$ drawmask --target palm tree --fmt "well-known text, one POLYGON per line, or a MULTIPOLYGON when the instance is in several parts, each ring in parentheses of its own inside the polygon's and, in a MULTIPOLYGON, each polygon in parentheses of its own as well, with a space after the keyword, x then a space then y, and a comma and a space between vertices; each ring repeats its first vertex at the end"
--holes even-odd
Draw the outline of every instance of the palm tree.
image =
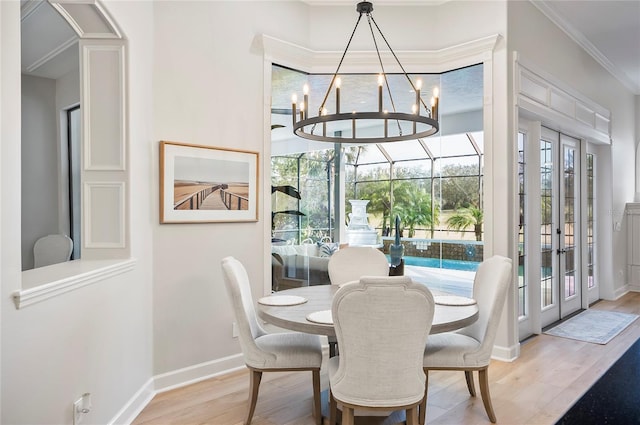
POLYGON ((411 186, 406 199, 395 207, 395 212, 399 214, 402 220, 403 225, 408 227, 408 237, 411 238, 415 236, 415 228, 418 226, 428 226, 432 227, 438 223, 439 212, 437 208, 433 212, 431 208, 431 195, 418 186, 411 186))
POLYGON ((472 205, 467 208, 463 208, 456 210, 455 214, 450 217, 447 221, 447 228, 456 230, 457 231, 461 231, 471 226, 474 227, 475 236, 477 241, 481 241, 482 239, 483 211, 474 205, 472 205))

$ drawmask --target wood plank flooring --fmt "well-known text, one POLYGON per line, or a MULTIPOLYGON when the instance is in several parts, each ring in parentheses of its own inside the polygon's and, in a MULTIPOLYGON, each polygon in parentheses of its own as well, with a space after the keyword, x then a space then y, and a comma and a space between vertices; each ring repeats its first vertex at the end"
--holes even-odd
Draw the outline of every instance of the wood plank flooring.
MULTIPOLYGON (((493 361, 489 369, 490 389, 499 424, 520 425, 541 425, 554 424, 589 388, 640 336, 640 318, 605 346, 545 335, 537 335, 521 343, 521 356, 512 363, 493 361)), ((134 421, 133 425, 174 424, 194 424, 237 425, 242 423, 246 411, 249 377, 245 370, 158 394, 134 421)), ((252 425, 313 425, 311 373, 264 373, 256 410, 252 425)), ((478 397, 472 398, 468 395, 463 372, 431 372, 429 376, 429 389, 427 413, 427 423, 431 425, 474 424, 490 424, 483 407, 476 378, 478 397)), ((640 314, 640 293, 629 293, 615 301, 600 301, 591 308, 640 314)), ((324 375, 322 381, 323 388, 327 387, 327 380, 324 375)))

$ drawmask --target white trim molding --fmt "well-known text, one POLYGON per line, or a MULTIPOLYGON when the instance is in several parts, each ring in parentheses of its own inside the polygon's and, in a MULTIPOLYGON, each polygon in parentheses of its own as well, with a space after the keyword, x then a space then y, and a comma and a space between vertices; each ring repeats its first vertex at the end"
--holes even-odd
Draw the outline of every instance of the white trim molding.
POLYGON ((13 292, 13 299, 17 310, 83 287, 132 271, 135 267, 137 260, 132 259, 124 260, 100 260, 90 261, 82 260, 72 261, 22 272, 22 288, 28 288, 13 292))
MULTIPOLYGON (((493 51, 501 36, 497 34, 442 49, 430 51, 401 51, 395 52, 408 73, 440 73, 454 69, 479 63, 492 58, 493 51)), ((316 51, 266 35, 262 34, 260 38, 265 60, 270 62, 311 73, 333 73, 343 53, 336 51, 316 51)), ((373 66, 379 63, 377 53, 373 51, 349 51, 350 64, 345 66, 345 71, 352 73, 370 73, 373 66)), ((387 68, 387 72, 396 73, 401 71, 390 53, 386 51, 380 53, 387 68)))
POLYGON ((578 132, 577 136, 584 137, 593 142, 603 144, 611 144, 611 112, 551 75, 523 59, 518 52, 514 52, 514 86, 515 106, 530 112, 541 118, 555 122, 564 127, 571 128, 578 132))
POLYGON ((110 38, 122 39, 122 33, 111 16, 107 12, 103 6, 96 0, 49 0, 50 3, 68 23, 78 35, 81 38, 105 39, 110 38), (88 26, 102 27, 105 31, 90 31, 88 26))
POLYGON ((121 409, 108 424, 110 425, 121 424, 131 424, 142 411, 151 401, 156 394, 153 388, 154 381, 152 377, 141 387, 121 409))
POLYGON ((157 393, 163 392, 193 384, 211 378, 246 368, 243 355, 241 353, 183 368, 154 376, 154 387, 157 393))

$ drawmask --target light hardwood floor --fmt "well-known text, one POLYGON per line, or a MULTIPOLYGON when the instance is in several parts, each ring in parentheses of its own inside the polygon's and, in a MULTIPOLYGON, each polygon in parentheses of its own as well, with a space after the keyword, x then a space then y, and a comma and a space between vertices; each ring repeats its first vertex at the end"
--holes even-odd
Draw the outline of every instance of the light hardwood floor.
MULTIPOLYGON (((535 336, 521 343, 521 356, 512 363, 493 361, 489 369, 491 395, 499 424, 522 425, 539 425, 554 424, 563 414, 640 336, 640 318, 605 346, 544 335, 535 336)), ((241 424, 246 411, 249 377, 246 370, 215 378, 181 388, 158 394, 134 421, 134 425, 167 424, 200 424, 233 425, 241 424)), ((313 425, 311 373, 264 373, 253 423, 255 425, 313 425)), ((429 376, 429 391, 427 413, 427 424, 490 424, 479 396, 473 399, 468 395, 463 372, 431 372, 429 376)), ((600 301, 591 308, 640 314, 640 293, 630 293, 615 301, 600 301)), ((327 379, 323 377, 323 388, 327 387, 327 379)))

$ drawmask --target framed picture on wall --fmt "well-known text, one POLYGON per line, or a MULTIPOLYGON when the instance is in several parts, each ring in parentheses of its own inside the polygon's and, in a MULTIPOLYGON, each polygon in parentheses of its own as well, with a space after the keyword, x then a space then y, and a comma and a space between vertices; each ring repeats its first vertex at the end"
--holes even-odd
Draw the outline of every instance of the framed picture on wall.
POLYGON ((160 141, 160 223, 245 222, 258 220, 258 152, 206 146, 167 141, 160 141))

